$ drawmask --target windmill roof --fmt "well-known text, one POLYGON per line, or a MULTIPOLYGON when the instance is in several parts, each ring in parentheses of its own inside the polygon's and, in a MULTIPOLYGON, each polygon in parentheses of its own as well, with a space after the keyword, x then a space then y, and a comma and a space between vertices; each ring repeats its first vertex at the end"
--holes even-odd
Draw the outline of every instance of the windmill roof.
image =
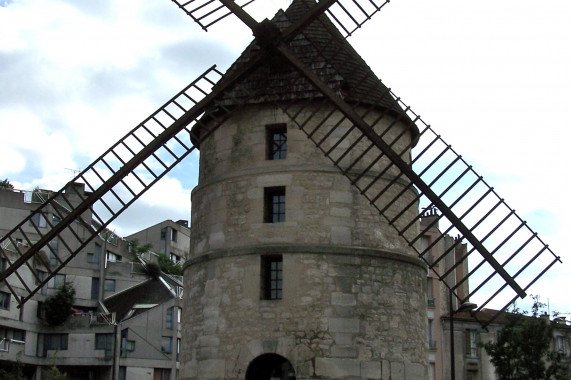
MULTIPOLYGON (((389 91, 378 79, 371 69, 341 34, 326 15, 322 15, 288 43, 288 48, 336 92, 343 95, 346 101, 352 103, 358 102, 388 109, 399 114, 403 113, 397 102, 390 96, 389 91)), ((238 89, 224 95, 218 101, 225 105, 234 105, 248 96, 247 103, 254 104, 279 101, 302 100, 314 97, 323 98, 322 94, 304 78, 299 75, 291 65, 278 55, 270 55, 257 70, 241 81, 238 89)), ((315 4, 315 0, 294 0, 286 11, 280 10, 272 20, 282 32, 305 15, 310 7, 315 4)), ((224 77, 230 77, 255 56, 262 49, 257 41, 253 41, 227 71, 224 77)))

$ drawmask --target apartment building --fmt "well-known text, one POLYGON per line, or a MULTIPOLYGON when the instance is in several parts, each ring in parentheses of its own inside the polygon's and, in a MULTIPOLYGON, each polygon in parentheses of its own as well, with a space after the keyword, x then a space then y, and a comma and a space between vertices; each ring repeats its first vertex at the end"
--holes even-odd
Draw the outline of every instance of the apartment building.
MULTIPOLYGON (((74 240, 64 235, 74 233, 81 236, 89 229, 100 228, 88 210, 82 217, 83 223, 78 223, 55 239, 33 260, 32 267, 11 275, 6 282, 0 283, 0 369, 10 369, 18 362, 26 376, 39 380, 45 378, 47 369, 55 365, 71 379, 175 379, 177 364, 176 346, 178 331, 175 323, 182 286, 177 279, 164 275, 152 283, 167 290, 158 293, 164 295, 153 302, 144 301, 137 287, 150 282, 143 268, 144 261, 136 260, 130 252, 130 242, 105 229, 85 247, 20 308, 7 286, 12 286, 18 295, 26 293, 18 276, 22 276, 23 282, 41 284, 49 273, 59 266, 77 247, 71 246, 74 240), (75 291, 73 313, 62 326, 51 326, 46 322, 44 304, 48 298, 52 297, 68 283, 75 291), (120 295, 128 295, 134 306, 147 305, 128 317, 117 314, 113 307, 106 309, 106 302, 120 295), (153 335, 157 324, 171 320, 172 328, 166 328, 160 336, 153 335), (162 350, 162 336, 170 336, 173 342, 170 349, 162 350), (129 342, 138 340, 131 336, 145 336, 145 341, 131 346, 129 342), (153 323, 139 323, 144 319, 153 323)), ((0 236, 4 235, 40 205, 52 192, 46 190, 20 191, 3 188, 0 192, 0 236)), ((1 259, 0 270, 4 271, 26 247, 39 238, 39 232, 58 221, 68 205, 55 203, 58 210, 49 209, 22 227, 29 240, 18 237, 2 244, 4 255, 1 259)), ((79 203, 80 197, 87 194, 83 185, 75 183, 68 186, 65 191, 67 199, 79 203)), ((187 235, 180 233, 180 246, 184 247, 187 235)))

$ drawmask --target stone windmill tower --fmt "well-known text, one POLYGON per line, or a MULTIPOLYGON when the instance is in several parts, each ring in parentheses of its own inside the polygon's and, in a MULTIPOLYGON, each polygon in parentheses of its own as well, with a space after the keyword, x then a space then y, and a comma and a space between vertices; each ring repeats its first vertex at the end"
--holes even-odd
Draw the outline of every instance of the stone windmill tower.
MULTIPOLYGON (((325 142, 320 149, 340 151, 333 154, 338 156, 359 137, 351 131, 352 124, 332 106, 319 107, 322 100, 307 83, 293 81, 294 69, 276 57, 266 62, 239 85, 256 94, 211 134, 207 122, 191 130, 201 154, 199 182, 192 195, 192 247, 185 271, 185 330, 182 361, 187 363, 182 378, 244 379, 248 379, 293 378, 381 378, 381 374, 405 374, 408 379, 423 379, 425 370, 426 315, 423 285, 426 277, 426 266, 340 171, 333 166, 287 114, 300 112, 306 116, 333 112, 325 126, 309 121, 304 128, 318 142, 335 127, 334 135, 347 137, 342 146, 336 147, 325 142), (288 103, 287 112, 275 104, 288 103)), ((404 134, 397 149, 405 149, 419 134, 394 100, 376 104, 387 90, 375 78, 369 68, 326 17, 322 16, 320 22, 311 24, 292 44, 294 52, 302 59, 326 67, 330 87, 347 94, 346 101, 359 103, 369 120, 384 119, 375 129, 379 133, 404 134), (336 52, 335 59, 326 62, 319 59, 319 51, 325 48, 336 52)), ((274 20, 283 30, 308 11, 311 1, 295 0, 287 11, 278 13, 274 20)), ((237 72, 260 47, 252 43, 226 74, 237 72)), ((341 169, 358 172, 372 161, 366 160, 352 168, 347 167, 361 151, 355 151, 338 162, 341 169)), ((388 162, 378 161, 366 175, 372 178, 380 174, 388 162)), ((377 185, 382 188, 396 176, 390 169, 381 175, 377 185)), ((241 95, 233 93, 233 97, 220 99, 222 106, 234 107, 241 95)), ((401 196, 403 204, 414 200, 415 192, 410 188, 401 196)), ((419 210, 417 205, 408 209, 409 219, 415 219, 419 210)), ((404 180, 398 187, 401 191, 407 185, 404 180)))
POLYGON ((360 378, 423 379, 425 375, 426 324, 424 283, 427 267, 441 280, 460 304, 475 296, 481 297, 477 311, 491 306, 503 311, 560 260, 537 235, 443 138, 379 81, 345 39, 381 10, 389 0, 294 0, 287 11, 278 13, 273 20, 256 21, 244 8, 255 0, 172 0, 204 29, 234 14, 252 30, 256 39, 224 75, 212 66, 123 137, 71 181, 84 184, 88 193, 66 194, 67 184, 0 239, 0 256, 7 269, 0 273, 1 284, 21 306, 30 299, 118 216, 197 148, 201 150, 199 183, 193 193, 192 248, 185 266, 185 308, 183 318, 182 379, 335 379, 360 378), (34 259, 44 249, 58 261, 47 275, 41 277, 34 259), (430 256, 432 248, 448 234, 458 235, 448 249, 437 257, 430 256), (451 265, 439 265, 460 243, 471 247, 451 265), (424 233, 438 223, 443 233, 425 246, 420 244, 424 233), (432 211, 430 225, 419 227, 419 207, 432 211), (46 219, 46 226, 28 233, 37 218, 46 219), (63 253, 50 248, 54 238, 66 246, 63 253), (74 233, 74 222, 87 226, 84 234, 74 233), (469 280, 471 291, 467 296, 460 291, 469 280), (84 215, 91 214, 98 224, 93 227, 84 215), (457 270, 470 259, 469 272, 457 270), (69 197, 79 196, 79 204, 69 197))

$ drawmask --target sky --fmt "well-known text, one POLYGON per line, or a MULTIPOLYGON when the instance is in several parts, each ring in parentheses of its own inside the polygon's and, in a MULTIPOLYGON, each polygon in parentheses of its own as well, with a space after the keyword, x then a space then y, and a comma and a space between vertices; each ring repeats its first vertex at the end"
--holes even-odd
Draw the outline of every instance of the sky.
MULTIPOLYGON (((459 1, 455 0, 393 0, 348 39, 377 75, 474 167, 563 260, 531 290, 554 310, 571 313, 571 298, 566 294, 571 283, 571 259, 565 239, 571 229, 567 174, 570 161, 567 144, 571 95, 571 2, 560 0, 459 1)), ((57 190, 137 124, 214 63, 224 71, 251 40, 251 32, 237 20, 230 18, 205 32, 169 0, 48 0, 0 0, 0 136, 3 158, 0 162, 0 179, 7 178, 17 189, 30 190, 36 187, 57 190)), ((167 219, 190 219, 190 194, 197 181, 198 153, 193 154, 112 224, 118 235, 125 235, 167 219)), ((277 8, 286 8, 290 0, 256 0, 256 18, 271 17, 277 8)))

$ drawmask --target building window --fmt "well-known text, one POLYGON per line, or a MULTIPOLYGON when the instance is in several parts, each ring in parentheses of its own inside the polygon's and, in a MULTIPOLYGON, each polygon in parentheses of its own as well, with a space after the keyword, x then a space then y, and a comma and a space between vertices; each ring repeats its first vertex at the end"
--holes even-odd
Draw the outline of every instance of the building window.
POLYGON ((475 330, 466 330, 465 333, 466 356, 473 357, 478 357, 478 332, 475 330))
POLYGON ((12 332, 12 341, 16 342, 17 343, 25 343, 25 338, 26 332, 25 330, 15 329, 12 332))
POLYGON ((467 370, 466 375, 466 380, 478 380, 478 371, 476 370, 467 370))
POLYGON ((170 380, 170 376, 171 370, 166 368, 154 368, 153 379, 154 380, 170 380))
POLYGON ((64 274, 57 274, 48 281, 48 288, 55 289, 59 289, 63 288, 66 282, 66 275, 64 274))
POLYGON ((285 159, 287 154, 287 129, 286 124, 275 124, 266 126, 266 145, 267 149, 266 158, 269 160, 276 160, 285 159))
POLYGON ((9 310, 10 308, 10 306, 11 294, 6 292, 0 291, 0 309, 9 310))
POLYGON ((8 266, 8 262, 6 258, 2 257, 0 263, 0 273, 4 272, 7 268, 8 266))
POLYGON ((7 329, 0 327, 0 351, 3 351, 8 352, 9 350, 8 331, 7 329))
POLYGON ((264 211, 264 223, 274 223, 285 222, 285 198, 286 196, 285 191, 285 187, 281 186, 282 187, 272 187, 264 189, 264 200, 265 204, 264 211))
POLYGON ((122 358, 126 358, 128 352, 133 352, 135 349, 135 341, 133 340, 128 340, 128 329, 123 329, 121 332, 121 348, 120 355, 122 358))
POLYGON ((435 376, 436 372, 435 367, 435 363, 431 363, 433 362, 429 363, 428 376, 428 380, 435 380, 436 378, 435 376))
POLYGON ((166 329, 173 329, 174 323, 173 316, 174 318, 174 307, 171 307, 167 309, 166 314, 166 329))
POLYGON ((119 367, 118 380, 126 380, 126 366, 121 366, 119 367))
POLYGON ((30 220, 30 221, 32 225, 40 228, 44 228, 47 227, 47 223, 46 219, 42 213, 41 212, 35 213, 32 210, 31 214, 32 216, 30 220))
POLYGON ((36 279, 35 284, 38 285, 42 283, 45 279, 47 275, 47 272, 41 270, 37 270, 36 273, 37 278, 36 279))
POLYGON ((91 299, 94 300, 98 300, 99 296, 99 291, 100 279, 95 277, 92 277, 91 282, 91 299))
POLYGON ((556 339, 556 350, 564 354, 566 353, 565 345, 565 341, 563 336, 557 336, 556 339))
POLYGON ((433 278, 429 277, 427 279, 427 305, 431 307, 434 307, 435 305, 435 299, 433 291, 433 278))
POLYGON ((281 255, 269 255, 261 257, 261 283, 262 287, 261 292, 261 298, 267 300, 278 300, 282 299, 283 273, 283 261, 281 255))
POLYGON ((68 349, 68 334, 38 334, 37 356, 42 357, 47 357, 47 350, 56 350, 60 351, 68 349))
POLYGON ((123 257, 116 254, 109 251, 107 251, 106 254, 106 261, 109 262, 121 262, 123 257))
POLYGON ((178 235, 178 231, 175 229, 171 228, 171 241, 176 242, 177 242, 178 235))
POLYGON ((436 350, 437 348, 436 342, 434 338, 434 322, 432 319, 428 319, 428 333, 429 349, 432 350, 436 350))
POLYGON ((57 255, 59 252, 59 241, 57 238, 53 238, 48 244, 49 248, 49 257, 50 265, 52 266, 56 266, 59 262, 57 255))
POLYGON ((100 266, 100 261, 102 249, 101 245, 95 242, 94 247, 94 253, 87 252, 87 259, 88 263, 95 264, 94 266, 97 270, 100 266))
POLYGON ((114 335, 111 333, 98 333, 100 334, 95 334, 95 349, 98 350, 105 350, 105 355, 106 357, 110 357, 113 351, 114 341, 114 335))
POLYGON ((61 219, 59 215, 53 214, 52 215, 52 225, 54 225, 54 226, 60 223, 61 221, 61 219))
POLYGON ((181 260, 180 256, 178 256, 172 253, 170 253, 169 256, 171 261, 176 264, 180 264, 181 260))
POLYGON ((114 292, 115 290, 115 285, 116 281, 113 279, 106 279, 104 282, 104 290, 114 292))
POLYGON ((172 353, 172 337, 170 336, 162 336, 161 343, 161 352, 168 353, 172 353))

